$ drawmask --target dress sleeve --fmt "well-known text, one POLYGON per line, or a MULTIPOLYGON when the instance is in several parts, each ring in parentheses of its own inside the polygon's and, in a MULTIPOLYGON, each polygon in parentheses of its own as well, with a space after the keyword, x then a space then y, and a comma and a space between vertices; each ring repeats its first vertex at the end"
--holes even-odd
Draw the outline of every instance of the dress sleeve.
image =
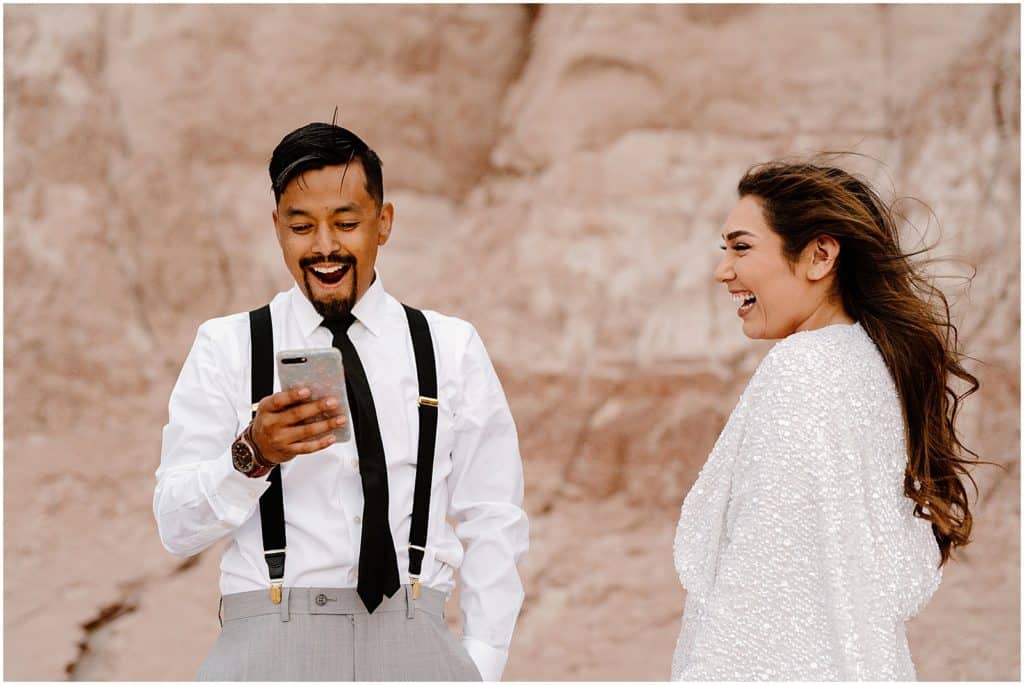
POLYGON ((902 635, 902 621, 891 601, 898 588, 890 588, 872 556, 875 548, 899 541, 876 538, 871 508, 894 506, 894 502, 873 500, 872 479, 880 476, 865 470, 858 446, 858 426, 845 419, 849 396, 820 356, 776 346, 752 380, 750 414, 741 440, 725 524, 725 539, 712 587, 694 610, 700 614, 690 656, 679 675, 682 679, 777 680, 837 679, 890 679, 898 675, 896 647, 902 635))

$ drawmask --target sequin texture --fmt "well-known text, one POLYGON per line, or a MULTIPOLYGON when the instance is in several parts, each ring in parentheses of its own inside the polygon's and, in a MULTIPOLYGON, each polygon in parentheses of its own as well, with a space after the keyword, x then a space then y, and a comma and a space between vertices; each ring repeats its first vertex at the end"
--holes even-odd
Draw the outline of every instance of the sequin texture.
POLYGON ((831 326, 791 335, 778 343, 762 361, 739 400, 682 507, 674 545, 675 564, 687 596, 682 625, 672 664, 673 680, 913 680, 915 676, 903 624, 923 607, 941 582, 940 554, 929 523, 913 516, 913 502, 902 493, 907 458, 901 406, 894 383, 877 348, 860 324, 831 326))

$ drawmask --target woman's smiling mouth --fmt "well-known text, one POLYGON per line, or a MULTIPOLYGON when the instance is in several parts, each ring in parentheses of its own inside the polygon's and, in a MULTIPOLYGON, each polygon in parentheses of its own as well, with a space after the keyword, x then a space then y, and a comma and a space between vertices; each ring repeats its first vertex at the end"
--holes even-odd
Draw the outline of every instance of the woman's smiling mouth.
POLYGON ((741 318, 746 316, 752 309, 756 301, 756 297, 752 292, 743 290, 744 291, 730 291, 733 301, 740 306, 737 311, 737 313, 741 318))

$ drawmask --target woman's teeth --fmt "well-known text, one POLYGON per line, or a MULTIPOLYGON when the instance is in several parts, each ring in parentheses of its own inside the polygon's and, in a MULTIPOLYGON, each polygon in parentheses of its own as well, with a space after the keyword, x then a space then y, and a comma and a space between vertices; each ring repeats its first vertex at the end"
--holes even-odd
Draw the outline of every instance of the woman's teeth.
POLYGON ((752 304, 756 299, 753 293, 746 292, 748 293, 733 293, 732 296, 734 303, 741 305, 752 304))
POLYGON ((736 293, 732 293, 732 298, 735 304, 739 305, 737 313, 740 317, 744 317, 752 311, 756 298, 752 292, 738 292, 736 293))

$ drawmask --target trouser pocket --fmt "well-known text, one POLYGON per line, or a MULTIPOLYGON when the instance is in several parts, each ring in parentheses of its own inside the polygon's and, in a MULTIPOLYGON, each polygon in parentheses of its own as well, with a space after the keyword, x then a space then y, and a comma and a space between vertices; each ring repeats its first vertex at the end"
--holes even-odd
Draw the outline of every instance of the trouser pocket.
POLYGON ((421 613, 417 616, 424 617, 433 629, 450 660, 457 680, 464 681, 482 681, 482 676, 463 645, 454 635, 443 618, 430 614, 421 613))

